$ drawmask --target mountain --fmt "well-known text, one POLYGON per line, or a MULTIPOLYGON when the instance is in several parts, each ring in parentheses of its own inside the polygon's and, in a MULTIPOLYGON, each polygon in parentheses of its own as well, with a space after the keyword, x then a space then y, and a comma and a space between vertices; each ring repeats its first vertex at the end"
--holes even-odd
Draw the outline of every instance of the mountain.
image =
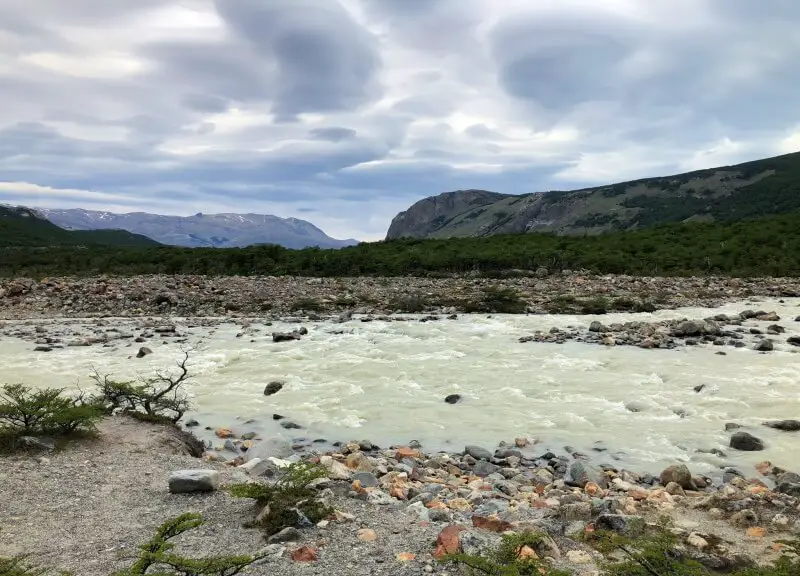
POLYGON ((0 205, 0 247, 42 247, 65 246, 107 246, 132 247, 157 246, 158 243, 147 237, 121 230, 75 231, 68 231, 57 226, 44 218, 35 211, 29 208, 4 205, 0 205))
POLYGON ((269 215, 224 213, 218 214, 207 214, 199 213, 189 217, 160 215, 138 212, 121 214, 108 212, 77 209, 36 209, 54 224, 70 230, 95 230, 112 228, 126 230, 149 237, 163 244, 188 247, 240 247, 259 244, 276 244, 289 248, 303 248, 313 246, 324 248, 337 248, 357 244, 357 240, 339 240, 328 237, 324 232, 309 222, 294 218, 282 218, 269 215))
POLYGON ((727 222, 800 210, 800 152, 729 166, 702 170, 671 176, 640 179, 616 184, 565 192, 559 191, 513 195, 477 190, 458 190, 420 200, 394 218, 386 236, 387 240, 406 237, 415 238, 476 237, 510 233, 547 232, 566 235, 581 234, 596 234, 616 230, 627 230, 664 223, 696 220, 727 222))

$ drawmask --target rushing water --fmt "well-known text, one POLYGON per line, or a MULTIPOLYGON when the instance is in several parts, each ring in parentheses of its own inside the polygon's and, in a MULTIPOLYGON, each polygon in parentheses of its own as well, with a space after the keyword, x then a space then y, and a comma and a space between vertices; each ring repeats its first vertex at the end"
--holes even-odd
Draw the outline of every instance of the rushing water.
MULTIPOLYGON (((779 432, 760 425, 766 419, 800 418, 800 356, 785 344, 786 337, 800 332, 800 300, 731 304, 718 309, 687 309, 646 314, 617 314, 600 317, 550 316, 461 316, 458 320, 434 322, 305 323, 310 333, 300 341, 276 344, 271 341, 270 331, 290 329, 297 325, 251 326, 259 331, 237 338, 242 327, 232 323, 183 329, 193 350, 189 364, 195 377, 190 387, 196 418, 205 426, 230 425, 236 430, 338 440, 367 439, 382 445, 420 440, 427 449, 461 449, 466 443, 493 447, 500 441, 527 434, 541 440, 541 447, 560 452, 566 444, 605 461, 644 471, 656 471, 672 461, 687 461, 696 472, 709 472, 726 463, 746 468, 765 458, 787 466, 795 463, 800 433, 779 432), (779 312, 788 333, 776 338, 776 351, 768 354, 726 347, 726 357, 714 354, 721 348, 709 346, 658 350, 570 343, 563 344, 517 343, 518 337, 554 327, 585 326, 598 317, 605 323, 635 319, 702 318, 718 312, 735 313, 749 307, 779 312), (729 450, 725 422, 745 424, 768 444, 765 452, 745 453, 729 450), (282 431, 271 419, 273 413, 281 414, 306 427, 302 430, 282 431), (264 385, 271 380, 285 380, 286 386, 274 396, 263 396, 264 385), (465 397, 458 405, 445 404, 443 398, 455 392, 465 397), (727 452, 726 458, 702 452, 714 448, 727 452), (693 390, 698 384, 706 384, 700 394, 693 390), (600 453, 591 450, 598 445, 608 449, 600 453)), ((0 380, 38 386, 88 386, 91 368, 123 377, 169 367, 181 356, 179 344, 152 340, 153 356, 133 360, 136 348, 119 345, 68 348, 47 353, 32 352, 32 343, 6 337, 0 341, 0 380)), ((118 326, 134 331, 131 320, 120 320, 118 326)))

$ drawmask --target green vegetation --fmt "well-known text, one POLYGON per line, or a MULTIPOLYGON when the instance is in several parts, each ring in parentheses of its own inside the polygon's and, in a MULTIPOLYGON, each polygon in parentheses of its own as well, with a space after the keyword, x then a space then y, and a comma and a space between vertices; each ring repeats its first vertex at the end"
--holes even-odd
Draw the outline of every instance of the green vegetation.
POLYGON ((274 484, 247 483, 230 486, 230 491, 233 496, 254 499, 261 511, 251 525, 263 529, 266 538, 285 528, 315 524, 332 514, 332 509, 317 499, 316 490, 308 485, 314 481, 327 476, 326 470, 321 466, 307 462, 298 462, 283 469, 281 478, 274 484))
POLYGON ((452 554, 444 558, 444 562, 459 566, 462 574, 483 574, 497 576, 570 576, 570 572, 552 569, 549 564, 540 557, 542 545, 549 540, 548 536, 542 534, 530 532, 503 535, 501 544, 498 549, 487 555, 452 554))
POLYGON ((157 371, 153 376, 135 381, 115 381, 107 375, 102 376, 96 371, 91 377, 100 389, 101 401, 106 407, 107 411, 111 412, 118 409, 141 420, 159 423, 177 423, 189 408, 189 402, 182 387, 189 380, 188 363, 189 353, 184 351, 184 357, 177 365, 179 370, 177 375, 157 371))
POLYGON ((511 288, 491 287, 484 289, 482 297, 477 303, 468 303, 464 306, 467 312, 478 312, 501 313, 517 314, 524 313, 527 309, 527 303, 515 289, 511 288))
MULTIPOLYGON (((172 552, 174 544, 170 541, 183 533, 201 526, 203 522, 201 514, 187 513, 162 523, 151 540, 139 546, 139 555, 133 565, 122 571, 116 572, 109 576, 234 576, 264 556, 221 556, 195 559, 186 557, 172 552)), ((0 558, 0 576, 44 576, 53 573, 49 570, 29 564, 26 556, 19 556, 12 558, 0 558)), ((68 572, 57 572, 63 576, 69 576, 68 572)))
POLYGON ((120 230, 67 231, 38 216, 34 211, 26 208, 14 208, 0 205, 0 246, 9 247, 19 247, 82 246, 86 247, 103 246, 126 247, 151 247, 160 245, 155 241, 144 236, 120 230))
POLYGON ((550 270, 586 270, 590 272, 642 275, 800 276, 800 212, 729 224, 711 223, 672 224, 626 232, 615 232, 597 236, 570 237, 545 234, 506 235, 483 238, 464 238, 376 242, 334 250, 311 249, 291 250, 276 246, 264 246, 236 249, 196 249, 169 247, 145 249, 94 247, 90 249, 60 248, 39 249, 0 248, 0 276, 34 276, 112 274, 119 275, 152 274, 254 275, 343 276, 380 276, 470 274, 490 276, 514 269, 535 270, 542 265, 550 270))
POLYGON ((95 428, 95 423, 105 414, 102 405, 94 398, 86 399, 82 393, 75 396, 67 396, 64 389, 54 389, 32 390, 20 384, 9 384, 0 388, 0 452, 11 452, 25 448, 30 443, 26 438, 48 437, 62 441, 91 434, 95 428))
MULTIPOLYGON (((701 560, 719 552, 717 539, 709 538, 709 546, 702 554, 682 545, 677 536, 668 529, 666 525, 652 526, 635 538, 609 532, 588 533, 584 538, 584 543, 594 547, 605 558, 597 563, 603 574, 609 576, 711 576, 717 573, 704 565, 701 560)), ((547 559, 547 544, 549 537, 543 534, 524 532, 526 533, 504 535, 499 548, 482 555, 452 554, 444 558, 443 562, 458 565, 462 573, 473 575, 514 576, 563 576, 571 573, 554 569, 547 559)), ((771 565, 742 567, 726 571, 734 576, 800 576, 800 539, 777 541, 783 546, 780 557, 771 565)))

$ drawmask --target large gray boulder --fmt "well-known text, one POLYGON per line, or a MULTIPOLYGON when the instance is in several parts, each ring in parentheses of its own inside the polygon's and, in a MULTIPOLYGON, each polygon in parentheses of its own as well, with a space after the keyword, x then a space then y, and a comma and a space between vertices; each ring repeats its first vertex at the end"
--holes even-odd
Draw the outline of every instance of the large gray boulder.
POLYGON ((208 492, 218 489, 220 484, 219 473, 214 470, 181 470, 172 473, 169 478, 169 492, 176 493, 208 492))

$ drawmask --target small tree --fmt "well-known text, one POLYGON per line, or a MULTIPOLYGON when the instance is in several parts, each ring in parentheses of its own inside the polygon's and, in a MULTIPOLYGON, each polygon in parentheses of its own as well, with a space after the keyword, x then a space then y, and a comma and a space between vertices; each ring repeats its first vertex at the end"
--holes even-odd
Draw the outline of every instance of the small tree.
POLYGON ((100 389, 101 396, 111 411, 118 409, 131 414, 143 414, 153 419, 163 419, 176 424, 191 406, 182 386, 190 379, 188 368, 189 352, 185 351, 183 359, 177 363, 179 373, 173 374, 157 371, 154 376, 133 381, 115 381, 107 375, 101 375, 96 370, 91 377, 100 389))

